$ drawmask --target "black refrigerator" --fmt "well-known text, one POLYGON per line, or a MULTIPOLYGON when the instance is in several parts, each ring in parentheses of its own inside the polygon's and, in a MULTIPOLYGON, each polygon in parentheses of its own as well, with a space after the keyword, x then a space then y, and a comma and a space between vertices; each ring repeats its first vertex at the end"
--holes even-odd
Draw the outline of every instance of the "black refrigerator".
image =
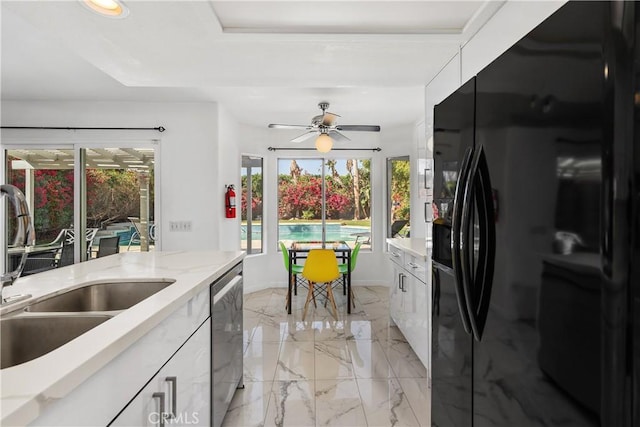
POLYGON ((512 426, 585 426, 628 427, 640 425, 640 229, 639 211, 640 137, 635 132, 639 118, 640 88, 637 4, 633 2, 576 2, 569 2, 436 107, 434 111, 434 214, 431 253, 433 263, 431 401, 433 426, 512 426))

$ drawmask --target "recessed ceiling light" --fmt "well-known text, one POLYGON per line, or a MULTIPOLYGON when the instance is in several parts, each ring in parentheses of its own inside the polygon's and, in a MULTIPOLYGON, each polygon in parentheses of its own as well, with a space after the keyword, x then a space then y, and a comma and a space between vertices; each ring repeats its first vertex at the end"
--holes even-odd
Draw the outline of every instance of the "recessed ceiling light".
POLYGON ((117 0, 80 0, 84 5, 93 11, 100 14, 104 16, 115 18, 124 18, 129 15, 129 10, 121 1, 117 0))

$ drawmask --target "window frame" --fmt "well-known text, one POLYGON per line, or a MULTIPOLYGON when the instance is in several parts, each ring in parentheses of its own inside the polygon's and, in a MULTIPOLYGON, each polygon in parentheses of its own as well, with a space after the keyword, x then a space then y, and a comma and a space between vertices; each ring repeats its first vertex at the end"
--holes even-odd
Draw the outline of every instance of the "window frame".
MULTIPOLYGON (((0 170, 3 182, 8 182, 8 170, 6 166, 9 151, 25 149, 38 150, 62 149, 74 151, 74 185, 73 228, 80 231, 79 235, 84 235, 86 228, 87 201, 86 196, 86 172, 87 168, 85 158, 87 149, 115 148, 140 148, 153 149, 155 166, 154 175, 155 189, 161 189, 161 148, 160 139, 152 138, 121 138, 122 133, 115 134, 99 131, 90 131, 79 141, 71 141, 69 137, 56 131, 34 138, 30 133, 22 138, 21 133, 12 133, 7 136, 8 143, 2 145, 2 164, 0 170)), ((158 226, 156 228, 155 251, 162 251, 162 219, 161 191, 154 191, 154 219, 158 226)), ((0 244, 2 252, 0 267, 4 269, 8 265, 7 236, 7 220, 6 209, 0 209, 0 244)), ((78 239, 79 244, 74 244, 74 263, 87 261, 86 246, 84 239, 78 239)))
MULTIPOLYGON (((321 179, 322 209, 321 217, 322 225, 322 240, 326 242, 326 223, 327 219, 326 192, 326 162, 329 160, 354 160, 357 162, 368 160, 370 163, 369 189, 370 203, 370 244, 366 247, 362 247, 360 251, 372 252, 374 248, 374 213, 375 199, 374 182, 375 156, 352 155, 330 152, 329 155, 297 156, 293 155, 277 156, 275 159, 275 174, 276 200, 280 199, 279 176, 279 165, 281 160, 287 161, 296 160, 319 160, 321 163, 321 179)), ((280 249, 278 242, 280 241, 280 226, 279 204, 277 201, 276 205, 276 234, 277 238, 275 244, 279 253, 280 249)))
MULTIPOLYGON (((241 157, 241 182, 242 180, 242 172, 247 168, 247 205, 246 246, 245 250, 247 255, 258 255, 264 253, 264 223, 265 219, 264 210, 264 166, 265 162, 263 157, 258 155, 242 154, 241 157), (260 165, 262 190, 262 204, 263 208, 262 213, 262 219, 260 223, 260 246, 259 250, 255 250, 252 246, 253 219, 252 204, 248 201, 252 200, 250 198, 253 194, 252 187, 253 183, 251 169, 258 160, 260 165)), ((242 211, 240 214, 240 225, 242 228, 242 211)), ((246 190, 241 186, 241 195, 246 190)), ((241 239, 241 246, 242 248, 243 239, 241 239)))
MULTIPOLYGON (((385 234, 387 238, 391 238, 391 227, 393 222, 392 217, 393 203, 391 198, 392 194, 392 173, 393 169, 392 164, 395 161, 406 161, 411 169, 411 155, 403 155, 399 156, 390 157, 386 158, 386 182, 387 196, 385 204, 386 204, 386 229, 385 234)), ((411 193, 411 184, 409 187, 409 193, 411 193)))

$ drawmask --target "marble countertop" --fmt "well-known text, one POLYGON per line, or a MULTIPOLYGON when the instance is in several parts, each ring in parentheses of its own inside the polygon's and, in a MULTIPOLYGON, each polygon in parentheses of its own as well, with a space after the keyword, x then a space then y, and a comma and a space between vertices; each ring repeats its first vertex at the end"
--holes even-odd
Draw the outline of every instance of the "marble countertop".
POLYGON ((0 385, 1 425, 25 425, 38 417, 46 405, 47 400, 63 398, 76 387, 107 364, 179 308, 244 258, 244 252, 198 251, 122 253, 18 279, 12 286, 5 288, 3 297, 27 293, 33 296, 28 300, 15 303, 0 309, 0 316, 5 317, 46 295, 61 293, 65 290, 80 285, 108 281, 121 281, 129 279, 165 279, 176 280, 173 284, 55 350, 31 361, 12 367, 0 370, 0 385))
POLYGON ((426 261, 427 255, 426 240, 423 238, 386 238, 387 243, 392 245, 414 256, 422 258, 426 261))

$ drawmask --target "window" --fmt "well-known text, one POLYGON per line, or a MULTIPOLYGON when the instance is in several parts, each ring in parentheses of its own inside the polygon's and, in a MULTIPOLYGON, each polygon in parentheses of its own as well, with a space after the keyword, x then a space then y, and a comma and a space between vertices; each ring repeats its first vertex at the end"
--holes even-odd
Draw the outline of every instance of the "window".
POLYGON ((387 227, 387 237, 405 236, 409 236, 410 204, 410 161, 408 156, 387 159, 387 193, 389 197, 387 204, 387 216, 388 220, 387 227))
POLYGON ((278 238, 286 243, 294 241, 344 241, 353 246, 358 242, 363 242, 363 248, 371 248, 371 160, 339 158, 335 159, 278 159, 278 238))
POLYGON ((93 247, 88 249, 89 258, 96 256, 100 238, 118 236, 121 250, 146 252, 155 248, 156 231, 154 209, 155 156, 153 148, 134 148, 92 147, 86 149, 86 225, 88 229, 98 230, 96 237, 91 243, 93 247))
MULTIPOLYGON (((23 275, 43 270, 45 261, 51 266, 51 259, 47 258, 53 254, 53 266, 61 265, 64 251, 64 263, 73 262, 74 257, 84 260, 96 257, 99 242, 102 237, 119 236, 120 250, 147 251, 154 248, 156 235, 154 223, 154 169, 155 147, 142 143, 147 146, 138 148, 116 148, 93 145, 89 147, 53 145, 41 148, 28 145, 12 147, 4 151, 6 162, 6 182, 15 185, 25 193, 34 225, 36 237, 36 247, 29 256, 23 275), (85 239, 77 239, 77 230, 82 230, 85 239), (75 169, 78 165, 85 165, 79 171, 75 169), (77 188, 76 182, 82 183, 81 188, 77 188)), ((9 265, 14 265, 19 251, 9 251, 9 265)), ((10 221, 7 235, 11 238, 15 233, 10 221)))
POLYGON ((262 171, 263 165, 263 159, 259 157, 247 156, 242 156, 242 166, 241 170, 242 188, 241 213, 241 249, 245 250, 248 254, 262 253, 262 240, 263 177, 262 171))
MULTIPOLYGON (((74 151, 72 147, 57 146, 45 149, 29 148, 10 150, 5 151, 7 183, 18 187, 25 195, 35 232, 35 245, 42 246, 51 243, 62 244, 66 231, 74 225, 74 151)), ((11 270, 16 268, 23 253, 16 248, 9 250, 9 256, 8 263, 11 270)), ((11 240, 16 234, 15 223, 12 219, 14 214, 8 213, 9 225, 7 232, 7 243, 11 245, 11 240)), ((37 255, 44 260, 51 255, 53 251, 47 251, 37 255)), ((29 262, 22 273, 29 273, 29 267, 34 262, 29 262)))

